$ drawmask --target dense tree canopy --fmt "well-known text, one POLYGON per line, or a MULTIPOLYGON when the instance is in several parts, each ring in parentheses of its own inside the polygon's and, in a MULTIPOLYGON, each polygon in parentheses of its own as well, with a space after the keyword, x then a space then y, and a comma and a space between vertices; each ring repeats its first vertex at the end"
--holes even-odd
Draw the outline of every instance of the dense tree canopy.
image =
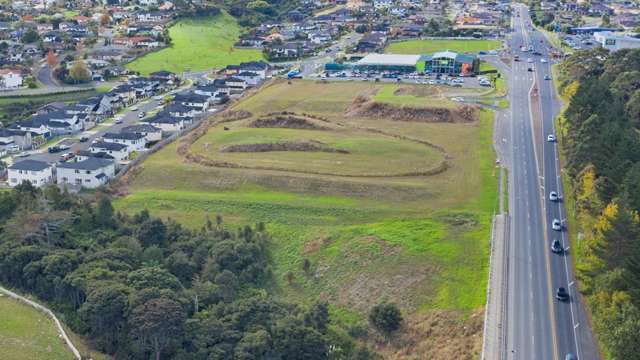
POLYGON ((130 217, 115 212, 107 195, 96 195, 96 200, 73 196, 54 187, 40 190, 25 183, 8 192, 0 192, 0 282, 35 295, 63 314, 69 326, 88 337, 98 349, 120 358, 135 359, 283 359, 373 359, 378 357, 361 346, 356 346, 353 339, 331 322, 328 305, 322 302, 306 308, 275 301, 263 287, 271 280, 267 246, 270 240, 264 225, 247 226, 228 232, 219 216, 214 224, 210 221, 199 231, 186 230, 174 222, 153 218, 146 210, 130 217))

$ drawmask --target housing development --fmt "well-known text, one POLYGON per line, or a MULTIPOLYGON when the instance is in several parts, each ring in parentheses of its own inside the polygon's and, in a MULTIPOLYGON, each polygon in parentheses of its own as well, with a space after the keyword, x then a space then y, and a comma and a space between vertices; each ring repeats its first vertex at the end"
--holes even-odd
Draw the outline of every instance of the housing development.
POLYGON ((549 1, 387 0, 25 0, 0 2, 0 325, 1 359, 299 359, 636 359, 640 330, 640 5, 634 0, 549 1))

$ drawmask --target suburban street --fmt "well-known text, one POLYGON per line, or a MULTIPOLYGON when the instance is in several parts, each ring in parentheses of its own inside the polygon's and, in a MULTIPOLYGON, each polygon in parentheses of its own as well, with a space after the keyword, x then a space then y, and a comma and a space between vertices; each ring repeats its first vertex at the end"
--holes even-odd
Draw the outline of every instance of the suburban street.
POLYGON ((565 211, 562 201, 553 202, 549 200, 549 191, 555 191, 562 195, 559 160, 555 142, 546 142, 548 134, 555 134, 553 121, 559 110, 559 103, 553 86, 550 63, 541 59, 549 60, 549 45, 543 35, 532 29, 527 9, 523 6, 517 6, 514 11, 514 29, 510 43, 513 55, 520 55, 521 61, 513 61, 510 82, 510 101, 512 113, 509 140, 511 144, 509 154, 510 233, 508 237, 507 270, 507 308, 503 331, 506 341, 503 359, 564 359, 570 353, 581 359, 600 359, 579 295, 576 291, 571 260, 571 253, 565 228, 565 211), (558 287, 564 287, 569 294, 569 302, 558 301, 555 296, 558 287), (557 238, 565 250, 562 254, 551 253, 551 241, 557 238), (562 231, 553 230, 551 226, 553 219, 562 219, 562 231), (527 49, 530 45, 542 55, 536 56, 520 50, 523 45, 527 49))

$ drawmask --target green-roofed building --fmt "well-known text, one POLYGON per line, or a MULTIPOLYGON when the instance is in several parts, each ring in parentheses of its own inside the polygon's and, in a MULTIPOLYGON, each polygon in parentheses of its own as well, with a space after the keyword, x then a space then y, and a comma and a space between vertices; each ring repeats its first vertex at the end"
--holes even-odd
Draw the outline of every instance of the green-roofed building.
POLYGON ((446 51, 441 52, 437 52, 431 55, 425 55, 420 58, 417 65, 417 69, 419 72, 439 74, 457 75, 464 74, 466 75, 477 74, 479 70, 479 59, 475 56, 456 53, 457 52, 446 51))

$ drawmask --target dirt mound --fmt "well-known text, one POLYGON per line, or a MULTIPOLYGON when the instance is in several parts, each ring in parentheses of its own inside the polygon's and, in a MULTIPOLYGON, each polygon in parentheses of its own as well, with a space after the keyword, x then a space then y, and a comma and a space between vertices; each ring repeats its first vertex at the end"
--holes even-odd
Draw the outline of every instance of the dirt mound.
POLYGON ((245 110, 227 110, 223 112, 218 116, 221 121, 226 122, 235 121, 244 119, 249 118, 254 115, 250 112, 245 110))
POLYGON ((455 108, 419 107, 399 106, 388 104, 369 101, 363 97, 357 97, 347 111, 346 116, 357 117, 381 118, 399 121, 427 122, 434 123, 470 123, 476 121, 478 117, 478 111, 477 107, 465 105, 455 108))
POLYGON ((261 152, 284 151, 311 152, 325 152, 346 154, 350 153, 347 150, 331 148, 320 142, 312 141, 302 141, 298 142, 271 143, 255 144, 240 144, 224 146, 219 151, 224 153, 241 152, 261 152))
POLYGON ((432 96, 438 93, 435 87, 415 86, 409 86, 407 87, 401 87, 395 90, 393 95, 399 96, 406 95, 410 95, 418 97, 425 97, 432 96))
POLYGON ((283 128, 296 129, 319 130, 327 130, 328 128, 320 126, 305 118, 292 115, 284 115, 278 114, 271 117, 262 117, 250 123, 249 127, 256 128, 283 128))

